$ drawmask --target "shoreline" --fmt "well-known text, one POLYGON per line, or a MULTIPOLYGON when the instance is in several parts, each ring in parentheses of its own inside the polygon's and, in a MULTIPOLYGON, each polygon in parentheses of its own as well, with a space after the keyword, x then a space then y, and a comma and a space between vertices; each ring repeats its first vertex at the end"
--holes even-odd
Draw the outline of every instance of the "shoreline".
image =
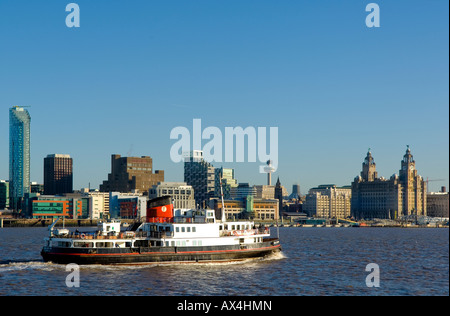
MULTIPOLYGON (((355 226, 346 224, 330 225, 311 225, 292 223, 278 223, 278 227, 299 228, 365 228, 369 227, 376 228, 382 227, 391 228, 449 228, 449 226, 440 224, 417 225, 401 223, 392 225, 382 225, 374 223, 374 224, 367 223, 363 225, 355 226)), ((42 220, 44 219, 22 219, 0 218, 0 228, 29 227, 47 227, 53 223, 53 219, 42 220)), ((96 227, 98 223, 102 221, 98 219, 90 220, 92 219, 66 219, 64 222, 64 227, 96 227)), ((255 225, 262 225, 269 226, 274 228, 277 227, 277 223, 271 221, 265 222, 259 221, 255 221, 255 225)), ((131 224, 135 222, 135 220, 129 219, 122 219, 121 222, 124 223, 131 224)), ((54 227, 63 227, 63 222, 60 220, 54 227)))
MULTIPOLYGON (((47 220, 39 219, 18 219, 4 218, 0 218, 0 228, 29 227, 47 227, 54 222, 52 219, 45 219, 47 220)), ((61 220, 54 226, 57 227, 96 227, 98 223, 102 221, 98 219, 90 220, 92 219, 65 219, 64 222, 61 220)), ((134 222, 134 220, 128 220, 124 219, 126 220, 121 220, 122 223, 126 223, 130 224, 134 222)))

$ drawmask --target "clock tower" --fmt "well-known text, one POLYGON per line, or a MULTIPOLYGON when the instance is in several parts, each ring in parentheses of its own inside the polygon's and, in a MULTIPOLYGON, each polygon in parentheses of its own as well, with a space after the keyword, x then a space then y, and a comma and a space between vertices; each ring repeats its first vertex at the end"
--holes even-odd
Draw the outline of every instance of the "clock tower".
POLYGON ((418 174, 413 157, 408 144, 407 149, 405 154, 401 163, 401 169, 399 172, 399 177, 401 185, 401 189, 403 204, 403 215, 426 215, 426 182, 418 174))
POLYGON ((369 147, 369 149, 366 156, 362 166, 361 178, 365 181, 373 181, 377 178, 376 165, 372 156, 369 147))
POLYGON ((407 145, 407 149, 405 154, 401 163, 400 177, 401 179, 408 178, 408 176, 412 176, 416 175, 413 173, 417 173, 415 167, 415 162, 412 155, 410 150, 409 145, 407 145))

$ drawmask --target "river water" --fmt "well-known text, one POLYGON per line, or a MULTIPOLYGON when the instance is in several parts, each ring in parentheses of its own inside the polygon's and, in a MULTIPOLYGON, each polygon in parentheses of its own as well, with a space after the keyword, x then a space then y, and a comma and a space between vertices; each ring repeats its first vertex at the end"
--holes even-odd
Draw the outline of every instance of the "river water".
MULTIPOLYGON (((79 287, 66 287, 66 279, 72 270, 66 271, 66 266, 43 262, 40 255, 44 237, 48 234, 47 228, 0 228, 0 296, 20 295, 134 295, 165 296, 169 295, 184 296, 198 295, 229 296, 311 296, 324 295, 328 296, 343 295, 449 295, 449 229, 413 228, 305 228, 283 227, 279 229, 283 253, 264 259, 256 259, 233 263, 149 265, 137 266, 81 266, 79 272, 79 287), (366 266, 373 262, 379 266, 379 287, 368 287, 365 279, 374 280, 370 275, 374 270, 366 270, 366 266)), ((276 234, 276 228, 272 228, 272 234, 276 234)))

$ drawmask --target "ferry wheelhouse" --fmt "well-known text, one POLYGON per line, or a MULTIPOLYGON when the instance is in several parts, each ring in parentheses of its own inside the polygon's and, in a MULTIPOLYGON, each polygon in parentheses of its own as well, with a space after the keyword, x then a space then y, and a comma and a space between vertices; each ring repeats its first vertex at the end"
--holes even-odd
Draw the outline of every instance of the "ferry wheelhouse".
POLYGON ((281 246, 278 238, 271 238, 269 228, 264 226, 256 227, 253 221, 233 221, 217 220, 213 210, 174 209, 170 197, 155 198, 148 202, 147 213, 145 222, 132 224, 126 231, 121 231, 120 221, 114 220, 99 223, 96 231, 82 233, 78 232, 70 232, 66 229, 53 229, 56 222, 49 226, 50 233, 41 252, 44 261, 50 261, 55 263, 100 264, 129 264, 230 261, 262 257, 281 250, 281 246))

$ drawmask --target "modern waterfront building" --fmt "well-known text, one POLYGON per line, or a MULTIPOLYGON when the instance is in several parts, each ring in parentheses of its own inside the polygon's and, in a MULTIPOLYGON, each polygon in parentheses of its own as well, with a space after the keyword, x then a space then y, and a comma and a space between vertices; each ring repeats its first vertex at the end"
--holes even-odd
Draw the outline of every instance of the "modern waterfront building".
POLYGON ((8 209, 9 207, 9 182, 4 180, 0 180, 0 210, 8 209))
POLYGON ((235 178, 235 170, 231 168, 226 168, 220 167, 222 168, 215 168, 215 192, 214 196, 217 197, 221 197, 221 194, 220 183, 222 183, 222 191, 225 199, 229 199, 230 198, 230 194, 231 188, 234 188, 238 186, 237 180, 235 178))
POLYGON ((44 185, 36 182, 31 182, 30 189, 30 193, 38 193, 42 195, 44 194, 44 185))
POLYGON ((369 149, 362 166, 362 171, 360 175, 354 179, 351 186, 352 188, 351 215, 357 219, 370 219, 374 218, 395 219, 401 216, 418 215, 427 215, 426 188, 426 182, 418 173, 415 166, 415 162, 408 146, 405 154, 401 162, 401 168, 398 175, 396 174, 392 175, 389 180, 382 177, 378 177, 374 160, 369 149))
POLYGON ((194 150, 184 154, 184 182, 193 187, 196 204, 201 207, 206 206, 210 198, 214 197, 215 187, 215 168, 209 163, 204 160, 202 151, 198 150, 194 150))
MULTIPOLYGON (((274 199, 263 199, 255 198, 250 195, 248 197, 230 200, 224 200, 225 209, 225 216, 228 220, 241 219, 268 220, 274 221, 279 219, 279 213, 278 200, 274 199)), ((210 207, 214 209, 216 214, 216 218, 221 218, 223 209, 222 206, 222 201, 219 197, 211 200, 210 207)))
POLYGON ((104 204, 105 206, 104 200, 104 196, 100 195, 89 195, 89 215, 88 215, 90 219, 103 219, 106 212, 105 211, 104 204))
POLYGON ((302 206, 302 211, 311 216, 321 218, 341 218, 343 219, 349 217, 351 213, 351 186, 338 187, 333 184, 328 184, 326 185, 319 185, 318 187, 310 189, 308 194, 306 195, 306 199, 302 206))
POLYGON ((44 195, 52 195, 68 193, 73 193, 73 160, 69 155, 55 154, 51 154, 44 158, 44 195))
POLYGON ((81 197, 71 197, 63 196, 47 195, 38 196, 33 199, 31 204, 32 206, 32 217, 35 218, 51 219, 52 218, 63 217, 73 219, 87 218, 87 214, 82 215, 88 211, 83 212, 83 209, 88 210, 88 200, 81 197))
POLYGON ((427 193, 427 216, 436 217, 449 218, 449 192, 447 192, 444 186, 440 192, 433 192, 427 193))
POLYGON ((100 192, 118 192, 125 193, 132 192, 136 190, 140 192, 147 192, 152 186, 164 181, 164 170, 156 170, 153 174, 153 165, 152 158, 148 156, 136 157, 121 157, 120 155, 114 154, 111 158, 111 173, 108 174, 108 180, 102 181, 104 182, 100 186, 100 192))
POLYGON ((171 196, 173 202, 174 208, 187 209, 193 209, 196 207, 194 190, 192 186, 188 185, 184 182, 162 182, 153 186, 149 191, 149 199, 165 196, 171 196))
POLYGON ((16 106, 9 109, 9 185, 10 207, 16 210, 20 208, 21 202, 25 193, 30 193, 30 126, 31 118, 29 112, 22 107, 16 106))
POLYGON ((233 199, 241 199, 245 198, 248 196, 256 197, 256 189, 254 186, 250 186, 249 183, 239 183, 237 187, 234 187, 230 189, 230 198, 233 199))
POLYGON ((108 218, 110 206, 109 208, 109 200, 110 192, 101 192, 94 190, 96 191, 87 191, 82 195, 89 197, 90 202, 89 205, 89 219, 99 219, 108 218))
POLYGON ((147 205, 148 197, 143 195, 142 193, 130 193, 110 192, 109 201, 110 209, 109 213, 111 218, 134 219, 140 219, 146 216, 147 205))

